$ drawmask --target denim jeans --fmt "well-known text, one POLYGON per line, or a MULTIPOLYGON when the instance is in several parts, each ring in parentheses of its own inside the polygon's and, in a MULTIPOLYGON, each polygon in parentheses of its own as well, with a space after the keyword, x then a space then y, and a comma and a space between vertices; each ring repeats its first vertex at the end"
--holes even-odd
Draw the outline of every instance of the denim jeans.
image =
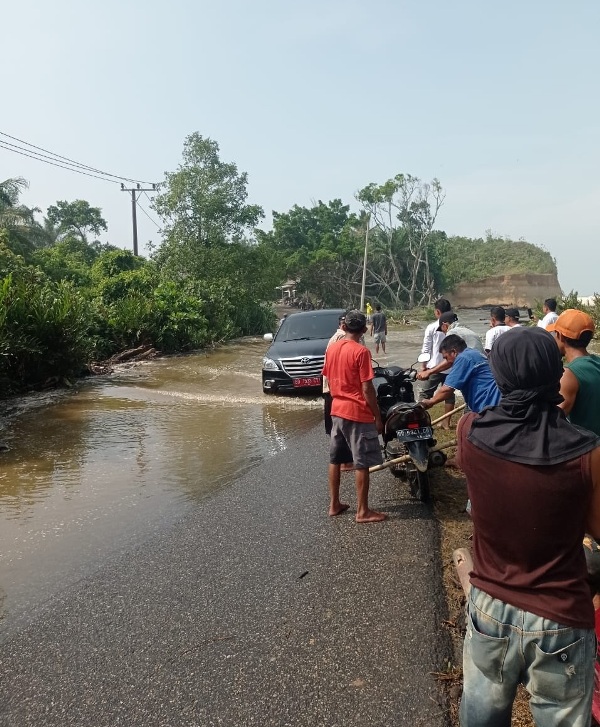
POLYGON ((467 627, 463 651, 463 669, 464 683, 460 709, 460 727, 510 727, 512 707, 518 684, 522 683, 531 696, 530 708, 537 727, 590 727, 596 643, 594 630, 566 627, 493 598, 475 587, 471 587, 467 612, 467 627))

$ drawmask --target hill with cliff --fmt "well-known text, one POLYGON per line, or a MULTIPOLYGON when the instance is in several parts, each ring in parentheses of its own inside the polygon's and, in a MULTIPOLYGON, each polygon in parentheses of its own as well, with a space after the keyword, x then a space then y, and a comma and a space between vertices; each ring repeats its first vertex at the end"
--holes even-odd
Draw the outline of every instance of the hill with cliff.
POLYGON ((456 306, 473 307, 501 304, 531 307, 538 301, 561 294, 556 263, 548 251, 523 240, 515 241, 505 238, 499 238, 489 235, 485 238, 448 237, 440 263, 443 271, 444 289, 456 306))

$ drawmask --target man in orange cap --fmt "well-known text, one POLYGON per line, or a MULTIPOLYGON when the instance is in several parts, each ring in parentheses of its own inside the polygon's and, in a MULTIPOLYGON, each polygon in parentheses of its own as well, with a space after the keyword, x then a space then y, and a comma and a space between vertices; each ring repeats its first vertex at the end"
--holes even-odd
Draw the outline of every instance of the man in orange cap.
POLYGON ((559 350, 566 360, 564 371, 560 384, 560 392, 564 400, 559 406, 564 410, 573 424, 583 427, 600 435, 600 357, 588 352, 587 348, 594 334, 595 324, 591 316, 577 309, 567 309, 553 323, 547 326, 547 330, 554 333, 559 350))

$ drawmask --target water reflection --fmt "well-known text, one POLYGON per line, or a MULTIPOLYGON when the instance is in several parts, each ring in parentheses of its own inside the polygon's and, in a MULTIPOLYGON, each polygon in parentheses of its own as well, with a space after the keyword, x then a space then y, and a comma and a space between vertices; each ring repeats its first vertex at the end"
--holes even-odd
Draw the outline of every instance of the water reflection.
POLYGON ((0 481, 0 582, 6 591, 6 607, 15 613, 48 596, 65 581, 78 576, 116 547, 120 547, 175 517, 265 458, 285 449, 292 435, 316 425, 322 413, 319 398, 284 398, 263 396, 260 383, 260 363, 265 347, 263 340, 235 343, 212 354, 163 359, 105 379, 88 382, 78 393, 55 399, 45 408, 26 408, 3 433, 10 450, 2 454, 0 481))

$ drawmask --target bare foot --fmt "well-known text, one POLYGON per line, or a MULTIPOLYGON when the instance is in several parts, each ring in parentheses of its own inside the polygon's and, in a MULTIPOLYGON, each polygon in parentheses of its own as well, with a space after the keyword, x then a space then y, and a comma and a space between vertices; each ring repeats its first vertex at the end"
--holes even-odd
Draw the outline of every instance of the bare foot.
POLYGON ((340 470, 343 472, 354 471, 354 464, 352 463, 345 463, 340 465, 340 470))
POLYGON ((343 503, 339 503, 338 507, 330 507, 328 514, 331 518, 332 517, 339 515, 348 510, 350 504, 343 503))
POLYGON ((447 422, 442 422, 438 424, 437 425, 438 429, 444 430, 448 431, 450 429, 450 425, 449 422, 445 421, 447 422))
POLYGON ((364 523, 379 522, 383 521, 387 519, 387 515, 383 513, 371 510, 367 510, 366 512, 361 514, 357 514, 355 519, 357 523, 364 523))

